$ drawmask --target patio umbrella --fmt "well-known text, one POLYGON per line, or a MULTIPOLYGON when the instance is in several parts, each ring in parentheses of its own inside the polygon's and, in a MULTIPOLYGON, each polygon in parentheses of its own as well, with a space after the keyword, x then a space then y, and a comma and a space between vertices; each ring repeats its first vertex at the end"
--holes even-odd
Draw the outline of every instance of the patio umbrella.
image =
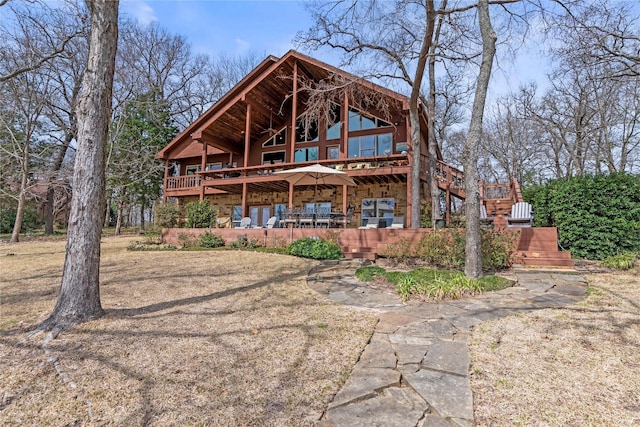
POLYGON ((281 177, 294 185, 314 185, 314 212, 316 207, 317 185, 356 185, 352 178, 342 171, 323 166, 319 164, 307 166, 286 170, 275 172, 276 175, 280 175, 281 177))

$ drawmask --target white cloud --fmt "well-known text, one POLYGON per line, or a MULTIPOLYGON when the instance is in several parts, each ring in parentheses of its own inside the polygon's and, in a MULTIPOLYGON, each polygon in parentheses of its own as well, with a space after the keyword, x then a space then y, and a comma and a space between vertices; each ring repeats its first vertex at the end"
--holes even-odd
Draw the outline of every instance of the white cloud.
POLYGON ((134 18, 140 23, 144 25, 147 25, 158 20, 158 18, 155 14, 154 9, 145 2, 143 1, 132 0, 128 1, 124 1, 123 4, 126 12, 134 18))
POLYGON ((235 39, 236 47, 236 52, 239 53, 244 53, 249 50, 250 44, 248 41, 237 38, 235 39))

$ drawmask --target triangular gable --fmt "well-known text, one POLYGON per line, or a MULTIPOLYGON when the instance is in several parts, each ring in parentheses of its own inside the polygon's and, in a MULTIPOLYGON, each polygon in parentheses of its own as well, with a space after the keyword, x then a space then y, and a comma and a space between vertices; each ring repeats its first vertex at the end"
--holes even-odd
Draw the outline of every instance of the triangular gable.
POLYGON ((398 93, 339 69, 323 62, 300 53, 295 50, 291 50, 279 59, 273 56, 269 56, 222 97, 211 107, 191 124, 158 153, 155 157, 163 159, 175 156, 175 150, 186 143, 191 145, 193 137, 200 138, 211 125, 240 101, 244 101, 249 92, 278 70, 288 61, 292 58, 301 62, 307 66, 319 68, 329 74, 336 74, 351 79, 356 80, 363 85, 382 93, 402 103, 402 109, 408 109, 408 98, 398 93), (172 155, 168 156, 171 151, 172 155))

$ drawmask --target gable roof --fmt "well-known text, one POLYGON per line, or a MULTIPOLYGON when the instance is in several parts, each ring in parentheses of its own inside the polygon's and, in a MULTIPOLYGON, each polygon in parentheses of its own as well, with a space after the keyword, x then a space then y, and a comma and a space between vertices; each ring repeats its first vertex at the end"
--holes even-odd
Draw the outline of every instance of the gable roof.
MULTIPOLYGON (((287 104, 291 103, 293 67, 297 67, 299 73, 314 81, 320 81, 334 74, 356 81, 397 101, 402 110, 408 110, 408 98, 402 95, 293 50, 280 57, 269 56, 175 138, 155 156, 161 159, 187 157, 193 150, 183 150, 195 139, 201 138, 217 149, 238 153, 243 152, 245 127, 246 103, 252 104, 252 111, 250 135, 263 134, 265 129, 271 128, 280 129, 288 124, 285 115, 279 114, 287 104)), ((303 95, 298 93, 298 105, 303 105, 304 99, 300 100, 303 95)))

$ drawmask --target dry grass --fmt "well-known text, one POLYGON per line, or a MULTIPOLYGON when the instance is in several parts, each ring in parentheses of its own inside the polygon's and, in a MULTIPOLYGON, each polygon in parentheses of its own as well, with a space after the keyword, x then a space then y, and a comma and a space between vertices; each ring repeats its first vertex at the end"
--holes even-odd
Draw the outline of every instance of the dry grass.
POLYGON ((473 331, 472 346, 472 385, 476 409, 476 424, 484 426, 640 426, 640 305, 640 272, 636 270, 624 273, 588 275, 590 295, 580 304, 561 309, 549 309, 483 323, 473 331))
POLYGON ((77 326, 49 343, 45 355, 42 336, 27 339, 25 332, 47 316, 55 302, 64 256, 64 241, 0 245, 0 361, 0 424, 7 425, 312 425, 340 387, 370 336, 375 320, 373 316, 324 301, 306 286, 305 277, 313 262, 286 256, 245 252, 127 252, 125 248, 132 238, 104 238, 102 254, 102 303, 108 314, 101 319, 77 326))

